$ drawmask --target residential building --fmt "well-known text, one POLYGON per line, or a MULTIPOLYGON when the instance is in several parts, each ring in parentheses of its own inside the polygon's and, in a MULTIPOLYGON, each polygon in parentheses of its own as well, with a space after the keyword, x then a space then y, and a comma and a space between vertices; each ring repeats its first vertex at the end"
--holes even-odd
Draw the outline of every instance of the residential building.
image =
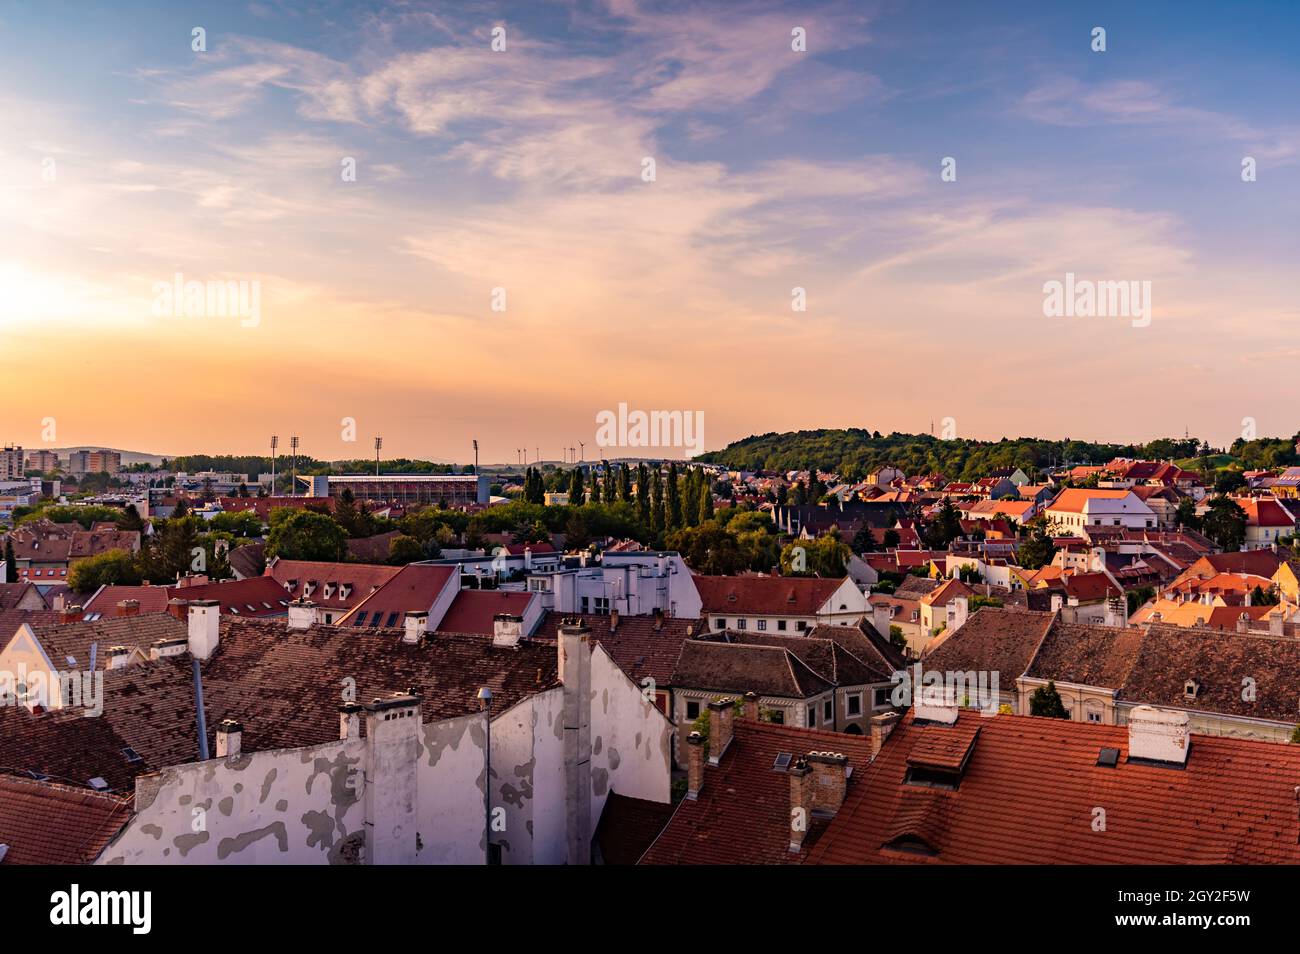
POLYGON ((819 624, 854 625, 869 612, 866 597, 850 578, 834 579, 806 577, 752 576, 731 577, 696 575, 693 579, 701 601, 701 611, 711 630, 731 629, 749 631, 793 634, 803 632, 819 624))

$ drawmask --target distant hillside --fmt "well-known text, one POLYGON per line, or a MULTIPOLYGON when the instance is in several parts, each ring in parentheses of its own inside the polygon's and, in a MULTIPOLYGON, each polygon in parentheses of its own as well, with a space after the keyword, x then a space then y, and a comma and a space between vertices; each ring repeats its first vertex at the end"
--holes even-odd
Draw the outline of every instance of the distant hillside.
POLYGON ((1006 439, 996 442, 955 439, 946 440, 927 435, 892 433, 888 435, 856 429, 825 429, 755 435, 701 456, 701 460, 740 469, 792 470, 813 467, 839 473, 848 479, 859 479, 880 466, 891 464, 910 474, 940 472, 951 479, 973 479, 997 468, 1018 467, 1030 475, 1041 468, 1064 463, 1103 463, 1117 456, 1166 458, 1197 453, 1198 439, 1161 439, 1145 445, 1100 444, 1079 441, 1026 438, 1006 439))

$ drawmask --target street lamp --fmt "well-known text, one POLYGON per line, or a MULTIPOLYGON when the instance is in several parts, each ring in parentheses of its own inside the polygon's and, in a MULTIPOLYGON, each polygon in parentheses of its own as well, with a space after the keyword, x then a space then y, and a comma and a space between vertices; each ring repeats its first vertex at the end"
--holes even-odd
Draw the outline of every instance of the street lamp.
POLYGON ((491 807, 490 802, 491 780, 491 710, 492 694, 491 689, 485 686, 478 689, 477 698, 480 704, 480 710, 485 712, 486 742, 485 775, 484 796, 485 828, 484 832, 485 840, 485 864, 491 864, 491 847, 490 843, 491 823, 491 807))

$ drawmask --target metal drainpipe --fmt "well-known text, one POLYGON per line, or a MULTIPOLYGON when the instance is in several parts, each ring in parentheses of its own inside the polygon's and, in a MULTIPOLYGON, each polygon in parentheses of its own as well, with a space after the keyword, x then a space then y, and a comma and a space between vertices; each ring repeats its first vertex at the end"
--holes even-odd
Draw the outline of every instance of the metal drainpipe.
POLYGON ((199 742, 199 751, 200 759, 205 761, 209 759, 209 751, 206 733, 206 721, 204 707, 201 677, 200 662, 197 657, 192 657, 192 667, 195 702, 197 713, 197 723, 199 742))

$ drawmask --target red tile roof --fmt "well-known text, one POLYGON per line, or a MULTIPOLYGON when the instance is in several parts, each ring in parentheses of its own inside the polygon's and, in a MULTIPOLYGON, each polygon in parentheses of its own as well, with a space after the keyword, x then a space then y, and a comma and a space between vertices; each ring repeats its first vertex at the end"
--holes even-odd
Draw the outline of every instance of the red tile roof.
POLYGON ((438 625, 440 631, 491 635, 494 631, 494 616, 499 613, 523 616, 529 605, 537 596, 530 592, 495 590, 461 590, 453 600, 451 605, 438 625))
POLYGON ((3 858, 4 866, 29 864, 52 865, 91 864, 129 820, 132 813, 132 797, 97 792, 53 783, 0 774, 0 843, 9 847, 3 858))
POLYGON ((777 616, 815 616, 845 580, 804 577, 714 576, 696 575, 694 579, 705 613, 777 616))
POLYGON ((1296 809, 1295 784, 1300 775, 1300 746, 1194 735, 1186 765, 1180 769, 1128 761, 1128 728, 1054 719, 1003 715, 987 719, 967 710, 953 727, 917 724, 910 715, 895 730, 810 853, 809 863, 1104 864, 1197 864, 1300 863, 1300 816, 1296 809), (956 789, 928 788, 905 782, 909 756, 936 734, 965 731, 977 726, 978 736, 956 789), (1119 749, 1119 763, 1112 768, 1096 765, 1101 748, 1119 749), (1105 831, 1094 830, 1097 808, 1105 809, 1105 831))
POLYGON ((580 618, 591 630, 592 641, 601 645, 625 674, 639 685, 646 676, 652 679, 660 689, 672 687, 673 671, 684 642, 703 631, 703 621, 669 617, 657 620, 652 616, 624 616, 620 618, 614 632, 610 631, 611 617, 606 614, 564 614, 547 611, 533 636, 538 639, 556 640, 559 626, 566 617, 580 618))
POLYGON ((290 600, 305 596, 319 606, 332 609, 351 609, 397 575, 399 568, 374 564, 286 560, 274 560, 265 573, 282 586, 290 600), (327 583, 329 592, 326 596, 327 583))
POLYGON ((265 617, 282 615, 287 612, 288 596, 283 587, 270 577, 263 576, 192 586, 168 588, 169 598, 187 601, 213 600, 220 603, 220 614, 250 617, 265 617))
POLYGON ((139 605, 139 613, 165 613, 170 596, 168 588, 163 586, 108 585, 103 587, 94 594, 82 605, 87 614, 98 613, 105 617, 115 616, 118 612, 118 603, 125 600, 135 600, 139 605))
POLYGON ((777 755, 784 753, 797 758, 819 751, 833 751, 848 756, 851 771, 846 790, 854 793, 870 758, 870 740, 863 736, 782 726, 736 718, 732 742, 717 765, 704 767, 703 785, 697 799, 681 801, 665 829, 642 858, 641 864, 794 864, 806 857, 827 824, 814 814, 801 852, 790 852, 790 781, 787 772, 773 769, 777 755))
POLYGON ((399 626, 406 611, 428 611, 449 582, 458 586, 455 567, 444 565, 410 564, 403 567, 376 591, 356 606, 340 621, 340 625, 354 625, 360 617, 364 619, 364 625, 399 626))

